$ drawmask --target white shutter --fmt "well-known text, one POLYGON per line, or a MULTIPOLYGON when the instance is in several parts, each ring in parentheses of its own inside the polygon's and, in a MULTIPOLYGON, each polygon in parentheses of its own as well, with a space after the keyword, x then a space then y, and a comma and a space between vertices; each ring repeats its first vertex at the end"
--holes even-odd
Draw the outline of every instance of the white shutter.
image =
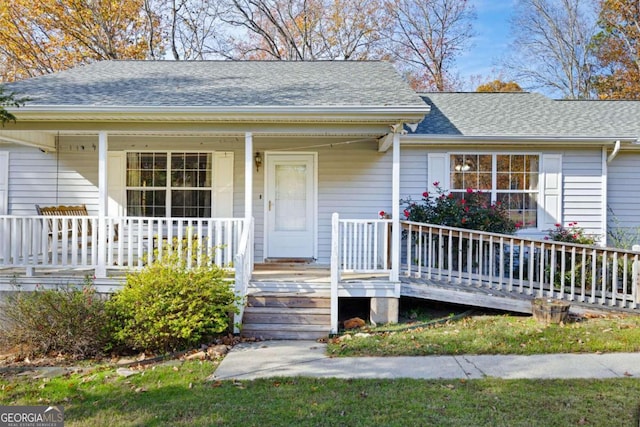
POLYGON ((8 203, 9 181, 9 152, 0 152, 0 215, 6 215, 8 212, 8 203))
POLYGON ((427 165, 428 181, 427 186, 428 192, 432 194, 436 192, 436 188, 433 184, 438 181, 439 187, 446 191, 450 190, 447 169, 447 159, 448 155, 445 153, 429 153, 427 165))
POLYGON ((541 174, 540 179, 541 187, 539 209, 538 213, 539 221, 539 228, 542 230, 552 229, 556 223, 562 223, 562 154, 543 154, 541 161, 541 174))
POLYGON ((107 161, 108 167, 108 208, 107 212, 108 216, 114 216, 119 217, 125 215, 126 199, 125 191, 126 161, 124 152, 108 152, 108 157, 107 161))
POLYGON ((212 217, 217 218, 228 218, 233 217, 233 176, 234 152, 214 152, 213 183, 213 202, 212 217))

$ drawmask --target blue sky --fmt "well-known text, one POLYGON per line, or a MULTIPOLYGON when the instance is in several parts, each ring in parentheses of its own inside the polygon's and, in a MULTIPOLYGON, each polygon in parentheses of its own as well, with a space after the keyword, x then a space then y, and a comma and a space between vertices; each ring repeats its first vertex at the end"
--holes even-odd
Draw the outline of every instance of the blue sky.
POLYGON ((466 84, 464 90, 474 90, 478 82, 474 81, 474 87, 468 86, 470 76, 481 76, 481 82, 500 77, 496 61, 508 51, 510 31, 509 20, 514 9, 515 0, 471 0, 476 9, 477 19, 472 26, 476 35, 471 42, 472 46, 457 59, 455 67, 466 84))

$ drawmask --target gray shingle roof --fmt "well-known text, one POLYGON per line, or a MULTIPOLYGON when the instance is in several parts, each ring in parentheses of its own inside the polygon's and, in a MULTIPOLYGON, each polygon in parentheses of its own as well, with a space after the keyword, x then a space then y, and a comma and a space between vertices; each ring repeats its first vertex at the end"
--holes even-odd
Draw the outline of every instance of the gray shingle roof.
POLYGON ((329 61, 307 62, 259 61, 252 62, 209 61, 104 61, 5 85, 8 89, 32 98, 26 106, 54 105, 59 106, 140 106, 249 107, 280 106, 284 107, 327 106, 379 106, 424 107, 424 103, 401 78, 390 63, 382 62, 329 61))
POLYGON ((583 101, 553 100, 542 95, 534 93, 431 93, 421 95, 431 107, 431 111, 419 126, 416 133, 472 137, 520 137, 549 138, 576 137, 597 138, 602 137, 635 138, 640 137, 640 101, 583 101))

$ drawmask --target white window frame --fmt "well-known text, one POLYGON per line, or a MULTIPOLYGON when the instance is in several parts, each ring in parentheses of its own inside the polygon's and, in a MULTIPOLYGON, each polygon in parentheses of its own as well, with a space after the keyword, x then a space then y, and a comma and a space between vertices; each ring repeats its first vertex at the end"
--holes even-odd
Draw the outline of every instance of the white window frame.
POLYGON ((450 179, 451 165, 451 156, 464 154, 475 155, 492 155, 492 180, 491 201, 495 203, 497 171, 494 164, 498 155, 527 155, 538 156, 538 200, 537 227, 519 229, 517 234, 532 235, 538 235, 544 233, 556 223, 562 222, 562 154, 556 153, 545 153, 538 151, 498 151, 454 150, 456 151, 436 152, 428 153, 427 160, 427 171, 428 181, 427 186, 430 192, 435 192, 433 181, 439 181, 439 187, 446 191, 450 191, 451 185, 450 179))
POLYGON ((171 193, 173 189, 192 190, 207 190, 211 191, 210 206, 211 217, 214 217, 214 209, 216 202, 216 190, 215 185, 216 175, 215 171, 216 155, 217 151, 207 150, 126 150, 124 158, 124 171, 125 175, 124 180, 124 209, 127 214, 129 209, 128 190, 157 190, 166 191, 165 204, 165 213, 164 217, 171 217, 171 212, 172 204, 171 193), (211 154, 212 158, 211 167, 211 183, 209 187, 175 187, 171 185, 171 158, 172 154, 183 154, 181 153, 192 154, 211 154), (158 153, 167 155, 166 184, 164 187, 149 187, 129 186, 127 182, 128 172, 127 159, 129 153, 158 153))

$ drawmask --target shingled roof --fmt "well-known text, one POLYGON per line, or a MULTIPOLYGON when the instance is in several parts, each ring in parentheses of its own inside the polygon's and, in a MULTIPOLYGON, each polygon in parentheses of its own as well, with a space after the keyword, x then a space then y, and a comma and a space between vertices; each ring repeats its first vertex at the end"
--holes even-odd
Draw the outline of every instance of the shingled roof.
POLYGON ((418 127, 416 134, 470 137, 574 138, 640 138, 640 101, 598 101, 554 100, 537 93, 474 93, 433 93, 423 94, 422 98, 431 106, 431 111, 418 127))
POLYGON ((285 107, 372 106, 416 107, 426 110, 424 102, 401 78, 390 63, 373 61, 320 61, 314 62, 248 61, 103 61, 52 74, 24 80, 6 85, 9 90, 31 98, 26 106, 103 106, 165 107, 285 107))

